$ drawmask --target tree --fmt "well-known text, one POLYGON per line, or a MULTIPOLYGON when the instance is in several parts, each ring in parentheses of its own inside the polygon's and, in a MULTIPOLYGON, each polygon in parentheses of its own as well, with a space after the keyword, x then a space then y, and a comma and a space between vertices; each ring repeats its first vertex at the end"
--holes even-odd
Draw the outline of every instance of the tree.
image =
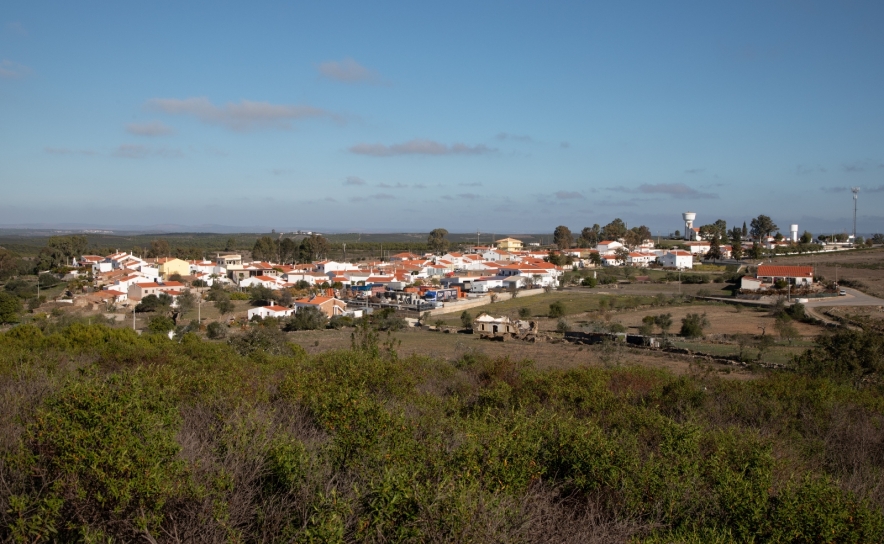
POLYGON ((639 328, 640 334, 647 336, 653 334, 653 330, 656 322, 655 316, 647 315, 642 318, 642 324, 639 328))
POLYGON ((4 292, 0 292, 0 324, 11 323, 17 323, 19 320, 19 315, 22 311, 22 307, 21 300, 14 295, 4 292))
POLYGON ((720 246, 718 233, 716 232, 712 239, 709 250, 704 256, 704 260, 720 260, 722 257, 721 247, 720 246))
POLYGON ((166 257, 171 255, 171 251, 170 244, 164 239, 158 239, 151 241, 150 246, 148 253, 148 257, 158 258, 159 257, 166 257))
POLYGON ((565 316, 565 307, 562 301, 557 301, 549 304, 549 311, 548 316, 551 318, 559 318, 565 316))
POLYGON ((519 318, 524 320, 529 319, 531 316, 531 312, 529 308, 527 307, 520 307, 518 311, 519 318))
POLYGON ((860 331, 843 330, 831 335, 821 335, 816 338, 814 347, 806 351, 796 359, 796 366, 800 372, 814 376, 860 381, 864 376, 881 373, 884 368, 884 337, 877 330, 869 329, 860 331))
POLYGON ((616 241, 624 237, 627 229, 625 224, 620 218, 616 218, 611 222, 603 227, 601 235, 604 240, 609 240, 616 241))
POLYGON ((871 241, 876 244, 884 244, 884 234, 880 233, 876 233, 871 237, 871 241))
POLYGON ((186 314, 196 306, 198 302, 198 296, 194 292, 188 289, 178 296, 177 302, 178 308, 182 316, 186 314))
POLYGON ((578 240, 578 246, 590 248, 595 247, 599 241, 599 236, 601 229, 598 224, 595 224, 591 227, 586 227, 582 229, 580 237, 578 240))
POLYGON ((743 258, 743 235, 739 228, 735 228, 731 234, 731 257, 738 260, 743 258))
POLYGON ((279 258, 282 263, 290 263, 295 261, 298 256, 298 246, 292 238, 283 238, 279 243, 279 258))
POLYGON ((709 325, 708 319, 706 318, 706 314, 690 313, 682 320, 682 326, 680 332, 681 335, 688 338, 698 338, 703 336, 703 329, 709 325))
POLYGON ((595 266, 601 266, 602 264, 602 259, 599 253, 598 252, 594 252, 589 254, 589 262, 595 266))
POLYGON ((799 335, 796 329, 792 323, 792 319, 786 314, 782 314, 775 319, 774 327, 781 339, 786 340, 791 345, 794 339, 798 338, 799 335))
POLYGON ((561 250, 570 249, 573 244, 573 237, 569 228, 561 225, 554 230, 553 239, 554 244, 561 250))
POLYGON ((746 239, 745 238, 747 237, 748 233, 746 222, 744 220, 742 227, 742 232, 741 230, 742 238, 746 239))
POLYGON ((464 310, 460 315, 460 319, 463 329, 472 329, 472 323, 473 319, 471 315, 468 311, 464 310))
POLYGON ((620 247, 615 249, 614 253, 618 261, 619 261, 625 266, 629 264, 629 259, 630 253, 628 249, 624 247, 620 247))
POLYGON ((440 254, 446 253, 450 245, 450 241, 446 238, 449 233, 445 228, 436 228, 431 231, 428 236, 427 243, 430 249, 433 253, 440 254))
POLYGON ((316 307, 300 307, 291 317, 285 325, 285 331, 319 330, 325 328, 327 324, 327 315, 316 307))
POLYGON ((224 251, 231 251, 235 250, 236 244, 236 240, 232 237, 227 240, 224 251))
POLYGON ((134 308, 136 313, 165 311, 168 310, 171 304, 171 297, 164 293, 160 296, 154 295, 148 295, 142 298, 139 304, 134 308))
POLYGON ((800 243, 805 244, 809 244, 813 242, 813 237, 811 233, 809 231, 805 230, 801 236, 800 239, 800 243))
POLYGON ((666 335, 673 323, 671 313, 667 313, 665 314, 661 314, 654 317, 654 321, 656 325, 660 328, 662 333, 666 335))
POLYGON ((771 233, 778 230, 778 226, 773 222, 771 218, 765 215, 759 215, 759 216, 751 220, 750 224, 752 237, 756 240, 760 240, 762 236, 770 236, 771 233))
POLYGON ((222 316, 226 314, 234 311, 235 307, 234 303, 230 299, 229 295, 225 292, 221 290, 221 293, 215 296, 214 301, 214 306, 219 312, 222 316))
POLYGON ((249 300, 253 305, 260 306, 268 305, 274 300, 274 292, 269 288, 262 285, 255 285, 249 288, 249 300))
POLYGON ((314 233, 302 240, 299 249, 299 260, 306 263, 313 262, 320 256, 328 253, 330 246, 328 240, 322 236, 314 233))
POLYGON ((256 241, 252 249, 252 259, 260 261, 278 261, 278 242, 274 240, 269 236, 263 236, 256 241))

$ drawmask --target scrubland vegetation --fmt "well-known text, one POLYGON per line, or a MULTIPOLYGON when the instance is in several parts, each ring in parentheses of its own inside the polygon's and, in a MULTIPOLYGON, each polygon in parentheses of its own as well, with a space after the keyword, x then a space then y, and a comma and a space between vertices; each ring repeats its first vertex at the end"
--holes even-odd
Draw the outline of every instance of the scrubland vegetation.
POLYGON ((455 363, 419 357, 399 358, 394 345, 365 325, 354 330, 352 349, 309 355, 275 328, 255 327, 245 335, 214 343, 186 333, 179 342, 104 325, 20 325, 0 335, 0 536, 5 541, 442 542, 446 541, 505 542, 879 542, 884 540, 884 396, 877 381, 884 350, 871 334, 851 331, 827 338, 796 362, 797 372, 770 373, 748 381, 726 381, 710 376, 680 376, 638 367, 538 370, 526 361, 468 353, 455 363))

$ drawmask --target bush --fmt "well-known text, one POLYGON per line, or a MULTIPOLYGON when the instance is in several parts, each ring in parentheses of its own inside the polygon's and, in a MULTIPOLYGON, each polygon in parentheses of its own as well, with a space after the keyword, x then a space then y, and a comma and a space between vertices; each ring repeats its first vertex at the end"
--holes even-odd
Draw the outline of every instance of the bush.
POLYGON ((287 355, 292 353, 291 345, 287 341, 285 334, 279 328, 259 327, 254 327, 249 329, 246 333, 235 336, 227 340, 230 346, 242 355, 249 355, 253 353, 260 352, 272 355, 287 355))
POLYGON ((556 330, 557 332, 561 333, 570 332, 571 328, 570 324, 564 319, 559 319, 557 323, 556 330))
POLYGON ((688 338, 698 338, 703 336, 703 329, 709 325, 706 314, 701 314, 689 313, 686 317, 682 319, 682 326, 680 332, 681 335, 688 338))
POLYGON ((472 325, 473 319, 471 315, 468 311, 464 310, 460 316, 460 321, 463 329, 472 329, 472 325))
POLYGON ((594 277, 587 277, 582 280, 581 285, 586 286, 591 288, 595 288, 598 284, 598 279, 594 277))
POLYGON ((329 319, 328 326, 333 329, 339 330, 345 327, 354 327, 354 319, 349 316, 336 315, 329 319))
POLYGON ((207 337, 211 339, 222 339, 226 337, 227 331, 227 326, 221 323, 216 321, 208 324, 207 329, 207 337))
POLYGON ((84 534, 104 534, 107 540, 133 541, 137 534, 156 532, 171 499, 188 495, 188 480, 175 438, 180 424, 177 407, 162 393, 161 384, 152 383, 138 372, 72 382, 46 400, 35 421, 26 434, 24 463, 34 476, 24 494, 17 497, 11 504, 17 518, 11 530, 16 540, 30 541, 40 534, 51 534, 60 541, 81 541, 84 534))
POLYGON ((0 292, 0 324, 13 323, 17 323, 19 320, 19 314, 23 311, 21 300, 17 297, 11 294, 4 292, 0 292))
POLYGON ((161 315, 160 315, 150 317, 148 324, 148 332, 155 334, 165 334, 175 329, 175 322, 170 317, 161 315))
POLYGON ((816 377, 824 377, 841 380, 861 381, 865 376, 880 375, 884 367, 884 338, 878 332, 871 330, 862 331, 842 330, 834 334, 818 336, 815 340, 815 346, 795 359, 796 366, 800 372, 816 377))
POLYGON ((314 307, 301 307, 291 316, 284 327, 286 331, 319 330, 326 328, 328 320, 327 316, 320 310, 314 307))
POLYGON ((564 303, 560 301, 556 301, 549 305, 549 311, 548 316, 551 318, 559 318, 565 316, 565 308, 564 303))
POLYGON ((529 308, 527 307, 520 307, 518 311, 519 318, 524 320, 529 319, 531 316, 531 312, 529 308))

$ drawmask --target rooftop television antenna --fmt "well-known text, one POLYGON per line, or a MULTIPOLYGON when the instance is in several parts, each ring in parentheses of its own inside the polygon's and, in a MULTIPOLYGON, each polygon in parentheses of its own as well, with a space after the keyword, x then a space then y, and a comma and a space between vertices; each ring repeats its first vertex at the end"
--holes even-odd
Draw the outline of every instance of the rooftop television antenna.
POLYGON ((858 194, 860 190, 860 187, 851 187, 851 191, 853 195, 854 205, 854 214, 853 229, 853 233, 854 243, 856 243, 856 224, 857 206, 858 194))

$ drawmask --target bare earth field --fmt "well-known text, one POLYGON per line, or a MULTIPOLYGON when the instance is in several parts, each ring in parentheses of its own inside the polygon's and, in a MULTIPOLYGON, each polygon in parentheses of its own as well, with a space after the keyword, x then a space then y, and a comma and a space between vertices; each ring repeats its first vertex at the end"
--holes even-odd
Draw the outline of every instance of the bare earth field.
MULTIPOLYGON (((700 367, 690 357, 662 352, 644 350, 627 347, 580 346, 563 343, 528 343, 519 341, 499 342, 480 340, 478 336, 469 334, 449 334, 415 329, 392 334, 393 338, 402 342, 397 351, 402 356, 417 354, 455 361, 467 353, 482 353, 492 357, 508 356, 515 359, 530 359, 539 368, 551 368, 562 369, 586 366, 635 365, 664 369, 680 374, 710 371, 708 367, 700 367)), ((289 333, 292 342, 299 344, 311 353, 350 347, 350 328, 339 331, 331 330, 289 333)), ((737 379, 751 379, 753 374, 741 368, 722 365, 712 365, 712 371, 737 379)), ((381 341, 387 340, 382 334, 381 341)))
POLYGON ((866 250, 848 251, 817 255, 782 257, 777 257, 773 260, 776 264, 791 265, 811 265, 816 267, 816 275, 822 275, 827 280, 843 279, 863 283, 865 287, 855 286, 859 289, 871 295, 884 298, 884 247, 866 250))

